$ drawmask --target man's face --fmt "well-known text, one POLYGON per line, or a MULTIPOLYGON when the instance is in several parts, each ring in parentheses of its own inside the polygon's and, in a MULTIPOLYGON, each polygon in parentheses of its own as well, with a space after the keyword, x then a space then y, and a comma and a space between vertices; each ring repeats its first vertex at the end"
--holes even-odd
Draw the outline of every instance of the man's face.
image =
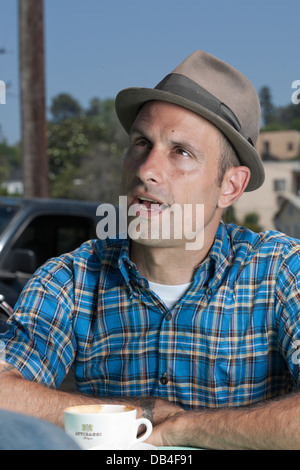
MULTIPOLYGON (((218 201, 220 190, 217 183, 219 154, 220 148, 218 130, 206 120, 194 113, 176 105, 157 101, 146 103, 139 113, 131 130, 129 147, 124 161, 123 180, 123 189, 128 198, 128 207, 132 206, 134 215, 129 220, 139 222, 139 232, 138 243, 154 246, 178 246, 192 239, 193 234, 200 233, 205 237, 206 233, 214 232, 221 216, 221 211, 218 207, 218 201), (196 209, 196 204, 204 206, 204 218, 200 227, 196 209), (167 221, 174 221, 178 214, 174 215, 176 208, 182 215, 181 223, 177 220, 171 229, 167 221), (182 237, 177 238, 181 228, 182 237), (187 215, 187 207, 191 209, 187 215), (185 220, 182 214, 186 214, 185 220)), ((128 232, 131 237, 130 224, 128 232)))

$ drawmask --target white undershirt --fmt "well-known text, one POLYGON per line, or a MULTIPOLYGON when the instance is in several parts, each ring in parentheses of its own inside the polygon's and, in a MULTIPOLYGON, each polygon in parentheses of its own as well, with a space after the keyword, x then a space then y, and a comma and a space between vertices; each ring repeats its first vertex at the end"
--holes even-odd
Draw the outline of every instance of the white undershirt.
POLYGON ((190 283, 179 285, 167 285, 155 283, 148 281, 150 289, 155 292, 155 293, 165 304, 170 310, 185 293, 188 289, 192 283, 190 283))

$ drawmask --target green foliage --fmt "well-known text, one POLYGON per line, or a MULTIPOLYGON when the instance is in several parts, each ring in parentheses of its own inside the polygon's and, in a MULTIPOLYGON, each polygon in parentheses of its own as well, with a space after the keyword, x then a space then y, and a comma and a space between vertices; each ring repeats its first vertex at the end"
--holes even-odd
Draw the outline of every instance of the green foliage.
POLYGON ((295 118, 291 119, 290 125, 290 129, 296 130, 300 131, 300 117, 293 117, 295 118))
POLYGON ((21 166, 20 148, 18 144, 13 146, 8 145, 4 138, 0 143, 0 184, 4 182, 8 178, 10 177, 11 173, 15 170, 20 170, 21 166))
POLYGON ((102 101, 97 98, 92 99, 87 110, 80 109, 72 105, 72 100, 60 96, 54 99, 55 107, 51 107, 52 113, 54 108, 53 120, 48 123, 48 150, 50 170, 50 189, 52 197, 75 198, 82 199, 105 200, 106 202, 115 201, 120 189, 122 159, 127 143, 127 137, 120 124, 115 113, 114 100, 110 99, 102 101), (114 171, 114 176, 107 177, 114 171))
POLYGON ((261 129, 261 132, 278 131, 282 130, 286 130, 286 127, 281 124, 273 122, 273 123, 268 124, 261 129))
POLYGON ((262 113, 264 124, 261 130, 262 132, 266 131, 285 130, 300 130, 300 105, 290 104, 286 106, 282 107, 275 107, 272 102, 271 92, 268 87, 262 87, 259 93, 261 104, 262 109, 262 113))
POLYGON ((50 166, 50 174, 55 177, 63 170, 71 164, 74 166, 78 166, 82 157, 89 151, 90 143, 87 135, 88 133, 86 120, 81 118, 77 119, 71 119, 67 118, 59 123, 51 122, 48 125, 48 151, 50 166))
POLYGON ((261 105, 263 121, 266 126, 273 123, 275 119, 275 110, 274 106, 272 102, 272 96, 269 87, 265 86, 263 86, 260 91, 259 94, 260 101, 261 105))
POLYGON ((241 225, 250 229, 255 232, 259 232, 262 231, 262 227, 259 224, 259 216, 257 213, 253 212, 245 215, 244 219, 241 224, 241 225))

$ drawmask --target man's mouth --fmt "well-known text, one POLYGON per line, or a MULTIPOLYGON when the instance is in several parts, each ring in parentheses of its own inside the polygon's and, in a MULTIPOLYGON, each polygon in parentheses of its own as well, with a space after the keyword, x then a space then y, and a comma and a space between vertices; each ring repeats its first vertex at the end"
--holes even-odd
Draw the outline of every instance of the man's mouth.
POLYGON ((170 206, 154 198, 146 196, 136 196, 133 201, 133 204, 137 205, 136 208, 138 212, 142 215, 146 212, 148 215, 157 214, 165 210, 170 206))

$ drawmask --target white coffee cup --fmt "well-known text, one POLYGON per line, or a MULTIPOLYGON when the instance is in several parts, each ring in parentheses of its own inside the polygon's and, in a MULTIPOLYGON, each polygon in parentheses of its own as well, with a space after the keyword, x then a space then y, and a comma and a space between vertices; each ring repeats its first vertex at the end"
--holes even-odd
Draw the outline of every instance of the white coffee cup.
POLYGON ((136 419, 137 409, 123 405, 103 404, 97 405, 85 405, 73 406, 64 410, 64 424, 66 433, 72 437, 82 449, 102 449, 127 450, 144 441, 151 435, 152 427, 150 420, 143 418, 136 419), (137 438, 138 430, 141 425, 146 425, 146 431, 141 437, 137 438))

